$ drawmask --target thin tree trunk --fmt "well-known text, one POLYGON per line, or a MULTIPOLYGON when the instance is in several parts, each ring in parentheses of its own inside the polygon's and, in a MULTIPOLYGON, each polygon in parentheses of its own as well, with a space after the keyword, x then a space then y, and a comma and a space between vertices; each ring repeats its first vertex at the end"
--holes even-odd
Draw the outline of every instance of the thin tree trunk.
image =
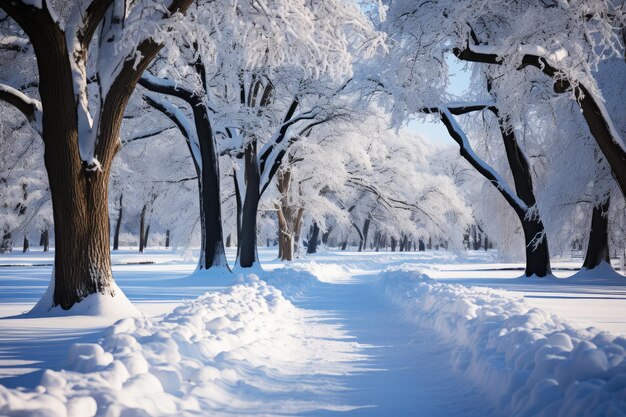
POLYGON ((27 252, 29 249, 29 241, 26 235, 24 235, 23 244, 23 253, 27 252))
POLYGON ((48 252, 49 250, 49 229, 47 225, 43 232, 43 252, 48 252))
POLYGON ((144 250, 147 249, 148 243, 149 234, 150 228, 150 224, 148 224, 145 230, 144 236, 144 240, 143 245, 144 250))
POLYGON ((392 236, 391 239, 391 251, 394 252, 396 251, 397 240, 392 236))
POLYGON ((139 252, 142 253, 144 252, 145 236, 145 218, 147 207, 145 203, 141 211, 140 218, 139 242, 139 252))
POLYGON ((371 221, 369 217, 364 221, 363 232, 363 250, 367 250, 367 241, 370 224, 371 221))
POLYGON ((169 248, 170 244, 170 229, 166 230, 166 237, 165 244, 165 248, 169 248))
POLYGON ((119 248, 119 238, 121 227, 123 216, 123 194, 120 194, 119 202, 119 206, 118 217, 117 217, 115 229, 113 243, 113 250, 118 250, 119 248))
MULTIPOLYGON (((542 277, 551 274, 550 259, 548 243, 541 217, 537 210, 531 215, 516 210, 523 229, 526 248, 526 264, 525 275, 542 277)), ((516 193, 521 200, 529 207, 535 207, 536 203, 530 167, 525 155, 520 148, 514 132, 510 125, 508 117, 499 117, 498 112, 492 109, 499 121, 499 126, 505 147, 508 161, 514 181, 516 193)))
POLYGON ((610 198, 604 203, 593 207, 591 226, 585 259, 582 268, 591 270, 604 263, 610 264, 610 256, 608 238, 608 212, 610 204, 610 198))

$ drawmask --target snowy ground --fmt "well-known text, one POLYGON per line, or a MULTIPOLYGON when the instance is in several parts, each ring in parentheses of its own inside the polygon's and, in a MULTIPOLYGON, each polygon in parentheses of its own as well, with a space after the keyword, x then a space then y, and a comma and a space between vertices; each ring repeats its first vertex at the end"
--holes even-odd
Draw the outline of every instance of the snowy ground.
MULTIPOLYGON (((46 393, 52 392, 71 411, 40 415, 94 415, 97 406, 98 415, 158 415, 172 413, 193 415, 210 410, 212 415, 250 415, 471 416, 510 414, 512 409, 500 406, 501 398, 485 396, 485 385, 475 372, 458 371, 459 345, 450 340, 449 330, 417 320, 424 307, 398 301, 403 293, 381 288, 381 270, 407 265, 447 284, 475 285, 511 290, 500 298, 523 296, 527 304, 561 316, 574 329, 592 326, 626 336, 626 287, 619 277, 608 280, 556 279, 545 281, 514 279, 522 274, 521 265, 496 263, 494 253, 475 252, 462 259, 444 252, 406 253, 325 252, 295 263, 285 270, 270 249, 259 251, 266 273, 258 273, 270 284, 282 289, 288 300, 261 281, 245 278, 234 289, 218 279, 207 283, 184 278, 194 270, 194 263, 172 252, 154 251, 141 255, 129 250, 113 254, 114 272, 117 283, 148 320, 125 321, 105 331, 115 320, 105 317, 10 318, 30 309, 46 289, 51 271, 52 255, 35 252, 0 256, 0 318, 0 362, 0 383, 8 388, 23 386, 25 391, 0 390, 0 415, 11 415, 7 409, 57 407, 46 393), (150 414, 123 414, 139 407, 150 414), (88 344, 71 347, 74 343, 92 343, 100 341, 103 349, 88 344), (179 353, 172 358, 162 353, 170 348, 179 353), (37 391, 32 389, 41 382, 48 388, 37 391), (212 295, 188 303, 208 291, 212 295), (44 369, 66 370, 51 374, 44 369), (98 397, 94 392, 109 393, 98 397)), ((572 276, 578 261, 555 263, 558 277, 572 276)), ((413 298, 427 297, 431 287, 420 284, 421 277, 409 285, 427 289, 413 298)), ((450 285, 452 303, 464 294, 450 285)), ((438 318, 439 310, 428 310, 438 318)), ((573 344, 583 340, 572 336, 573 344)), ((585 334, 598 334, 593 328, 585 334)))

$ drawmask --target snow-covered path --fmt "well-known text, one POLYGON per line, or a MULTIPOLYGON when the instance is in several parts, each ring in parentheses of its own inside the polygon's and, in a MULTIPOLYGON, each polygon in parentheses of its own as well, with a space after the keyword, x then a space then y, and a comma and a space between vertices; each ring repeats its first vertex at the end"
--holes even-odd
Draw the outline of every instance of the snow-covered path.
MULTIPOLYGON (((49 255, 22 254, 1 258, 0 293, 0 371, 0 415, 19 415, 22 410, 51 406, 52 416, 122 416, 126 410, 140 409, 149 415, 282 416, 491 416, 502 415, 537 416, 536 410, 545 409, 548 416, 556 415, 551 404, 564 404, 579 409, 591 401, 581 400, 577 388, 591 390, 599 401, 584 415, 595 416, 594 406, 626 411, 626 388, 616 394, 624 380, 619 365, 626 354, 626 339, 571 325, 549 314, 556 311, 577 319, 570 310, 599 326, 613 322, 624 335, 626 296, 622 282, 599 283, 576 280, 533 281, 513 279, 517 271, 482 270, 479 263, 454 264, 447 253, 420 254, 326 253, 287 265, 275 260, 274 252, 265 251, 259 278, 228 278, 228 286, 217 277, 188 277, 195 267, 192 261, 178 262, 174 253, 158 252, 137 258, 154 260, 155 264, 134 264, 137 254, 116 253, 115 275, 122 289, 145 316, 145 320, 127 322, 105 330, 117 320, 112 317, 60 317, 28 318, 6 317, 29 310, 46 288, 50 274, 50 266, 16 266, 48 260, 49 255), (546 312, 535 311, 536 297, 554 293, 546 312), (77 400, 87 408, 80 415, 70 410, 77 400), (580 297, 588 297, 594 311, 581 308, 580 297), (504 287, 509 293, 484 287, 504 287), (438 279, 429 281, 419 270, 438 279), (608 307, 591 315, 599 305, 608 307), (74 343, 89 343, 73 350, 74 343), (499 332, 484 332, 497 326, 499 332), (60 401, 51 402, 49 393, 60 401)), ((476 256, 487 268, 500 265, 482 261, 483 253, 476 256)))
POLYGON ((354 416, 416 416, 425 417, 463 415, 487 417, 493 415, 489 405, 470 383, 451 369, 450 349, 438 342, 433 335, 417 329, 402 317, 402 312, 383 298, 375 285, 373 275, 362 275, 342 284, 324 283, 308 291, 307 297, 295 302, 298 307, 316 312, 316 316, 327 319, 340 326, 360 344, 365 346, 365 360, 362 365, 365 371, 339 377, 337 382, 347 388, 341 395, 344 403, 360 406, 350 411, 334 412, 313 412, 314 416, 331 415, 354 416))

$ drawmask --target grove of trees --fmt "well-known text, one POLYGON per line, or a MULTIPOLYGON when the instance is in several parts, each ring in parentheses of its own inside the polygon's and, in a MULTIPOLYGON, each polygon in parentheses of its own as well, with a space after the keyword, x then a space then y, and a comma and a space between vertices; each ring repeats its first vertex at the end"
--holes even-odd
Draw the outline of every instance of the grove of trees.
POLYGON ((501 257, 526 260, 526 277, 550 277, 552 257, 579 251, 584 254, 583 269, 607 268, 611 257, 625 258, 626 128, 626 3, 606 0, 444 0, 440 1, 266 0, 0 0, 0 253, 38 245, 55 250, 49 306, 68 309, 93 293, 115 296, 110 252, 124 246, 200 247, 196 277, 201 280, 207 271, 231 274, 225 247, 236 247, 235 270, 259 267, 258 245, 275 246, 280 259, 289 261, 324 248, 384 251, 498 249, 501 257), (444 145, 420 136, 413 122, 441 123, 450 138, 444 145), (453 95, 454 70, 470 77, 465 93, 453 95))

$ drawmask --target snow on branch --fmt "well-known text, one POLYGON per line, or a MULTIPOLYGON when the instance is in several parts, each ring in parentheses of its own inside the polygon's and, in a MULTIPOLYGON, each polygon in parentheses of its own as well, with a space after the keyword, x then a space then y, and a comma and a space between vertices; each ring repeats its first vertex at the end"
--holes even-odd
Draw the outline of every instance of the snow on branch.
POLYGON ((42 134, 42 108, 41 104, 38 100, 32 99, 25 94, 16 89, 5 84, 0 84, 0 100, 4 101, 12 105, 22 112, 27 119, 33 126, 38 133, 42 134))
POLYGON ((175 82, 168 79, 155 77, 147 71, 146 71, 139 80, 139 84, 145 88, 154 92, 173 96, 181 99, 193 106, 197 100, 196 96, 194 92, 181 86, 175 82))
POLYGON ((188 119, 179 108, 167 100, 161 98, 154 94, 149 93, 145 93, 143 97, 147 103, 167 116, 172 122, 174 122, 184 136, 194 163, 194 166, 199 176, 202 171, 202 161, 199 147, 195 132, 188 119))
MULTIPOLYGON (((432 113, 437 112, 452 138, 456 141, 460 148, 460 154, 482 175, 494 185, 512 207, 520 214, 525 215, 528 209, 526 205, 509 186, 503 177, 475 153, 465 133, 454 117, 452 111, 446 106, 442 106, 435 108, 430 108, 421 110, 427 113, 432 113)), ((458 112, 462 108, 468 109, 474 106, 465 105, 460 107, 454 107, 458 112)), ((479 110, 486 109, 485 105, 478 105, 479 110)))

